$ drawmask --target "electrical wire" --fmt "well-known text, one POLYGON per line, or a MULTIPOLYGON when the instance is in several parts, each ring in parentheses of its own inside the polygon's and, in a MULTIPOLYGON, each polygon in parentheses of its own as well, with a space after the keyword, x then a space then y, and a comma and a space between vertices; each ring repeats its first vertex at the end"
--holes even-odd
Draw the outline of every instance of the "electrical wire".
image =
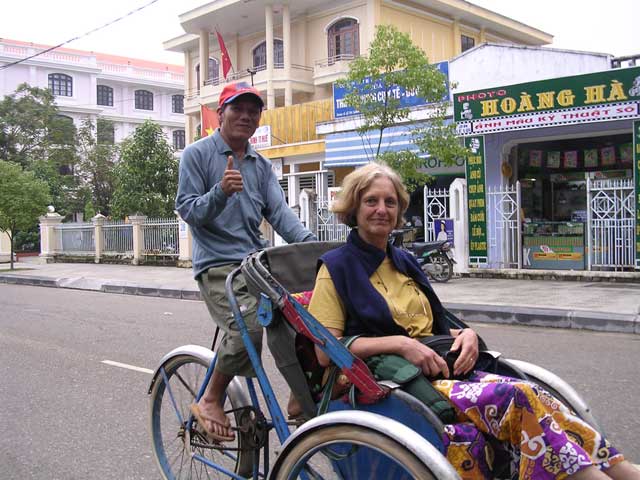
POLYGON ((29 56, 4 65, 0 66, 0 70, 4 70, 54 50, 74 41, 81 39, 107 27, 120 21, 142 10, 159 1, 160 0, 151 0, 151 1, 117 18, 76 37, 72 38, 57 45, 53 46, 29 56))

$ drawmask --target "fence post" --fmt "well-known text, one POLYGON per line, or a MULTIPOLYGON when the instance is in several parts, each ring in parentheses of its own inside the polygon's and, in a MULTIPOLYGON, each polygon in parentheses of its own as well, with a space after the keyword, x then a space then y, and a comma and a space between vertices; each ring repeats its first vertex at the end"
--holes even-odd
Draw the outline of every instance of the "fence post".
POLYGON ((103 227, 106 217, 99 213, 91 219, 94 226, 94 235, 95 255, 94 259, 95 263, 100 263, 101 256, 104 249, 104 242, 103 227))
POLYGON ((466 179, 458 178, 451 183, 449 190, 449 212, 453 220, 454 228, 454 247, 453 252, 456 263, 454 266, 454 272, 459 273, 467 273, 469 270, 469 248, 468 213, 467 190, 466 179))
POLYGON ((41 252, 39 256, 47 263, 54 260, 56 251, 59 249, 59 237, 56 232, 55 227, 61 223, 64 218, 56 212, 51 205, 48 209, 48 213, 40 217, 39 216, 40 226, 40 238, 41 252))
POLYGON ((139 265, 141 256, 144 244, 143 231, 142 226, 147 217, 144 215, 134 215, 128 217, 132 225, 133 233, 133 256, 132 265, 139 265))
POLYGON ((178 266, 188 266, 188 264, 192 259, 192 234, 188 224, 183 220, 177 212, 175 212, 178 219, 178 249, 179 253, 178 262, 178 266))

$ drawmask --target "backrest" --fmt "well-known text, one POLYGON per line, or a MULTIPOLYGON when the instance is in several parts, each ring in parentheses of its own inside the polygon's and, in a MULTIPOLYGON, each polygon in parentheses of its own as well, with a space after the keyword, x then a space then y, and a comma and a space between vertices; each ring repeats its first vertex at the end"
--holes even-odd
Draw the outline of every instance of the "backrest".
POLYGON ((317 264, 318 258, 326 252, 341 246, 343 242, 305 242, 269 248, 265 250, 269 270, 271 274, 288 292, 293 293, 312 290, 315 284, 317 264))

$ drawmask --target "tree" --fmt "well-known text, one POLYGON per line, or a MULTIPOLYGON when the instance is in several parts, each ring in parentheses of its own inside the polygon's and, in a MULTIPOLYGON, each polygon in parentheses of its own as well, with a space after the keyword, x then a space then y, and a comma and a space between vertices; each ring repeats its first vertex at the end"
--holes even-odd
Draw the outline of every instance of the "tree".
POLYGON ((45 213, 50 197, 47 184, 43 181, 36 178, 34 172, 24 171, 17 163, 0 161, 0 230, 8 234, 11 246, 10 268, 14 269, 13 257, 14 253, 14 239, 17 231, 30 229, 37 221, 38 216, 45 213))
POLYGON ((0 159, 17 163, 26 170, 30 170, 47 183, 58 211, 64 214, 78 211, 77 183, 73 172, 77 161, 76 148, 75 127, 71 118, 60 115, 53 96, 49 90, 30 86, 24 83, 19 85, 14 93, 6 96, 0 100, 0 159))
POLYGON ((84 195, 85 202, 84 209, 85 213, 100 213, 106 216, 110 214, 115 178, 114 172, 119 149, 113 142, 113 135, 114 127, 113 122, 99 117, 95 123, 87 117, 83 122, 78 132, 78 151, 80 159, 77 172, 84 195))
POLYGON ((133 135, 122 142, 120 148, 120 160, 115 169, 115 188, 112 204, 112 215, 121 217, 135 213, 140 213, 151 216, 172 216, 174 209, 174 201, 177 188, 178 172, 178 162, 159 125, 148 120, 137 128, 133 135))
POLYGON ((399 31, 393 25, 378 25, 368 55, 357 58, 351 62, 349 72, 346 78, 337 83, 350 91, 345 97, 345 103, 362 114, 362 124, 357 130, 363 136, 368 132, 377 131, 377 143, 372 146, 373 158, 387 163, 399 173, 409 189, 414 188, 425 183, 430 177, 419 171, 427 162, 409 149, 393 152, 381 152, 383 134, 386 129, 409 120, 410 108, 401 106, 400 92, 408 92, 433 104, 431 108, 432 114, 427 124, 417 126, 412 132, 413 143, 422 151, 427 151, 447 165, 452 165, 456 159, 466 155, 466 150, 455 136, 453 125, 446 125, 444 121, 447 105, 443 98, 447 90, 445 77, 431 64, 423 51, 412 43, 410 36, 399 31))

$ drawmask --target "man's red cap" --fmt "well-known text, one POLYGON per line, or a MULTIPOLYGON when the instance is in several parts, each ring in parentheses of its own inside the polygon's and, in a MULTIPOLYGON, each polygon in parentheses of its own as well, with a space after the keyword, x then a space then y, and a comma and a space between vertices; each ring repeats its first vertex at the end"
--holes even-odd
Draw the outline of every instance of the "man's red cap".
POLYGON ((262 108, 264 108, 264 103, 260 95, 259 91, 245 82, 239 82, 226 85, 223 89, 220 95, 218 104, 220 107, 233 101, 237 98, 243 95, 250 95, 256 99, 262 108))

